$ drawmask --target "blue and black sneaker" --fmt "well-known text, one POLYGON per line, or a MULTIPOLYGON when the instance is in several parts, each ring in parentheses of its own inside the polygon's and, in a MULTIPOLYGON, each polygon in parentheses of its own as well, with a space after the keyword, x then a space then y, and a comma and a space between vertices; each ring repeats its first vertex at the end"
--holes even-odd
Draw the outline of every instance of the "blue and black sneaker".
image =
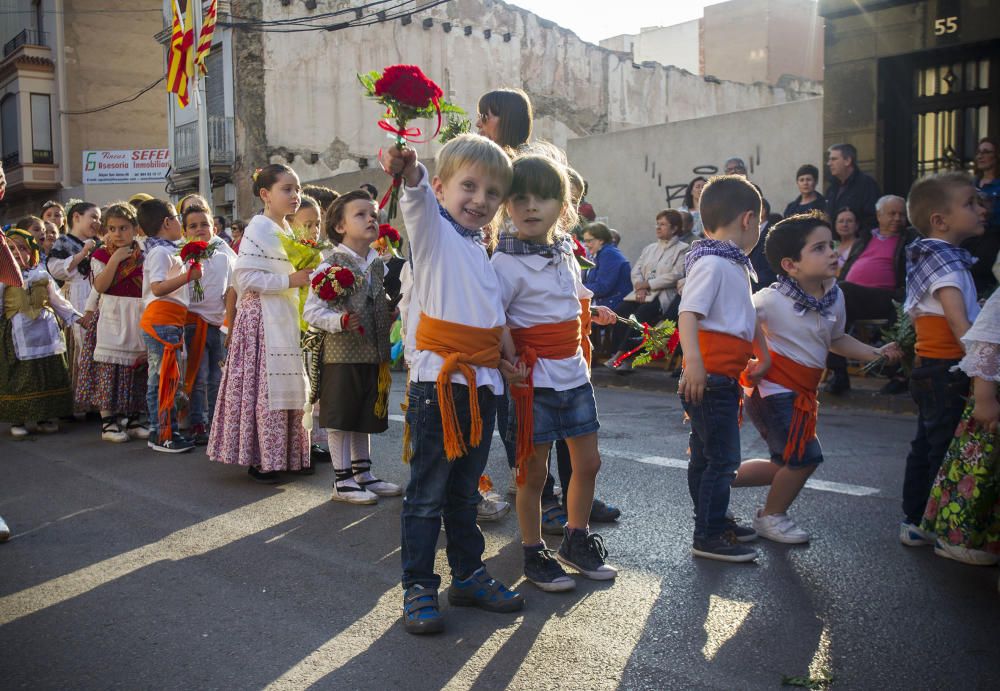
POLYGON ((406 631, 412 634, 423 634, 438 633, 444 631, 444 622, 439 607, 437 590, 417 584, 412 586, 404 591, 403 610, 403 616, 402 620, 406 631))
POLYGON ((447 591, 449 604, 456 606, 473 606, 487 611, 503 613, 518 611, 524 607, 524 597, 516 591, 509 590, 506 586, 490 576, 484 567, 481 567, 466 579, 454 579, 447 591))

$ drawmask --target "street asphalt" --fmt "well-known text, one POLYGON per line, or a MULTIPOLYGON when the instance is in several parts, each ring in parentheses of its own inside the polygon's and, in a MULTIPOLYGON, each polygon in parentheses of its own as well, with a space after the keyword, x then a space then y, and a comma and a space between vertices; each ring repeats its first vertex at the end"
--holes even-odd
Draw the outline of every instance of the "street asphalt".
MULTIPOLYGON (((399 497, 365 508, 330 502, 331 465, 273 487, 253 483, 243 469, 210 463, 201 449, 179 456, 156 454, 137 441, 118 446, 100 441, 97 423, 71 423, 58 435, 15 441, 0 427, 0 511, 14 534, 0 549, 0 689, 506 689, 777 689, 785 677, 832 678, 832 689, 1000 689, 998 568, 970 567, 935 556, 930 548, 904 548, 897 540, 902 470, 916 418, 867 410, 825 409, 818 424, 826 460, 791 512, 814 537, 808 546, 788 546, 759 540, 757 563, 732 565, 691 558, 692 509, 685 483, 687 432, 675 394, 599 388, 603 466, 597 494, 624 511, 617 525, 597 526, 621 574, 615 583, 579 580, 575 592, 547 595, 521 580, 521 554, 514 515, 484 527, 490 572, 527 595, 526 610, 513 616, 442 606, 448 629, 436 637, 411 637, 400 626, 399 497)), ((376 472, 403 485, 409 473, 399 460, 402 428, 397 408, 403 388, 394 384, 390 431, 372 439, 376 472)), ((499 440, 495 438, 488 469, 501 493, 511 483, 499 440)), ((734 490, 732 508, 748 522, 764 490, 734 490)), ((765 448, 749 422, 742 431, 745 457, 761 456, 765 448)), ((441 534, 438 567, 448 583, 441 534)))

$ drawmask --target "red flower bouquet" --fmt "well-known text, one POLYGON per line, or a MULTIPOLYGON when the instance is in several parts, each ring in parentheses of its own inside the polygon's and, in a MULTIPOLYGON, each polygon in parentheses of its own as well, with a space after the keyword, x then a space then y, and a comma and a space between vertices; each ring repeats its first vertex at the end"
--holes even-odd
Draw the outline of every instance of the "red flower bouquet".
POLYGON ((319 298, 335 306, 342 302, 357 290, 359 281, 355 273, 349 269, 338 265, 331 265, 313 277, 311 284, 313 290, 319 298))
MULTIPOLYGON (((408 128, 409 121, 417 118, 437 117, 437 125, 431 140, 441 131, 442 113, 464 114, 463 110, 443 100, 443 92, 439 86, 425 75, 419 67, 414 65, 391 65, 381 72, 375 71, 357 76, 368 96, 387 108, 378 126, 394 136, 396 148, 403 149, 407 141, 418 143, 423 132, 418 128, 408 128)), ((392 220, 396 216, 401 176, 396 175, 390 189, 380 204, 380 208, 388 206, 388 219, 392 220)))
POLYGON ((617 368, 626 360, 634 355, 636 356, 631 366, 637 367, 653 361, 664 359, 667 354, 673 354, 679 343, 679 335, 675 323, 669 320, 663 320, 654 327, 646 323, 641 323, 633 316, 627 319, 619 317, 618 321, 643 334, 642 342, 635 348, 619 356, 612 365, 617 368))
POLYGON ((398 230, 389 224, 381 224, 379 227, 379 235, 375 242, 370 246, 381 254, 383 254, 387 251, 393 256, 398 258, 401 257, 400 251, 401 245, 401 236, 398 230))
MULTIPOLYGON (((202 241, 189 241, 181 248, 178 253, 183 263, 188 264, 188 275, 196 267, 201 268, 201 262, 208 260, 215 253, 216 247, 208 242, 202 241)), ((200 301, 204 299, 204 291, 200 279, 196 279, 193 284, 193 301, 200 301)))

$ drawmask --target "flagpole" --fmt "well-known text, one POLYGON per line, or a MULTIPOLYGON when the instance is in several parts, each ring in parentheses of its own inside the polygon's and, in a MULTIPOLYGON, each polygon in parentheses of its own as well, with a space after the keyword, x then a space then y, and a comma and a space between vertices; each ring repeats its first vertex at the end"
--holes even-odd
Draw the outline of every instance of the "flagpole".
MULTIPOLYGON (((197 113, 197 120, 199 155, 199 193, 213 206, 211 177, 209 157, 207 100, 207 93, 204 79, 196 65, 192 75, 197 113)), ((203 24, 203 7, 202 0, 187 0, 194 5, 194 20, 193 33, 195 40, 192 50, 197 50, 201 28, 203 24)))

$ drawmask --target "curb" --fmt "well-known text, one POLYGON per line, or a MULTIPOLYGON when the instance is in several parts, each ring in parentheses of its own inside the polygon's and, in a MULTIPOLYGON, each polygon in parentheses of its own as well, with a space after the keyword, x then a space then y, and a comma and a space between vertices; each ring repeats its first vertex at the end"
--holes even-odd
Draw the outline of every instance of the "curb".
MULTIPOLYGON (((917 407, 909 395, 883 395, 872 389, 855 387, 845 395, 836 396, 821 391, 819 395, 820 405, 829 408, 878 412, 896 414, 917 415, 917 407)), ((592 382, 596 387, 653 392, 676 396, 677 381, 667 370, 652 368, 640 368, 629 374, 618 374, 599 364, 592 369, 592 382)))

